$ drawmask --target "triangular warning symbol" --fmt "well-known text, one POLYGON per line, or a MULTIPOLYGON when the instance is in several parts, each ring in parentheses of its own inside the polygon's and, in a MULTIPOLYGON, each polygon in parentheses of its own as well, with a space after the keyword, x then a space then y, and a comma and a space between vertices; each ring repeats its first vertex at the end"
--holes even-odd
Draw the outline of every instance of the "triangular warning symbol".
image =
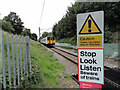
POLYGON ((89 14, 86 20, 79 33, 80 34, 101 34, 102 33, 100 29, 97 25, 96 23, 90 14, 89 14))

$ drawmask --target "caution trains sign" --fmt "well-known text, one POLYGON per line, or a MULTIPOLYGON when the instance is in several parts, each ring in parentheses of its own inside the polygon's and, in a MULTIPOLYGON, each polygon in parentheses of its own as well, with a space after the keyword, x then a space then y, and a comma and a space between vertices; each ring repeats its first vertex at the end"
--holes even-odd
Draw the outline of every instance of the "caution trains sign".
POLYGON ((104 36, 104 30, 103 30, 104 28, 103 23, 104 25, 103 18, 104 20, 103 16, 104 18, 103 13, 104 15, 103 11, 99 11, 97 12, 93 12, 89 13, 79 14, 77 16, 77 46, 79 47, 88 48, 86 47, 91 47, 95 48, 93 47, 97 48, 95 47, 101 48, 103 47, 104 39, 103 34, 104 36))

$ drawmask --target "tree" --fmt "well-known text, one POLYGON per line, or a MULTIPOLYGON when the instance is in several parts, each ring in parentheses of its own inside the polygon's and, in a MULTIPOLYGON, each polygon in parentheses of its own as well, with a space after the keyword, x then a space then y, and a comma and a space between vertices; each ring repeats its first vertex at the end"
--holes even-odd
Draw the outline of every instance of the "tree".
POLYGON ((5 32, 6 31, 10 33, 15 31, 13 27, 10 22, 3 20, 0 20, 0 23, 2 21, 2 28, 5 32))
POLYGON ((57 23, 53 26, 52 30, 53 36, 57 37, 56 33, 57 27, 57 23))
POLYGON ((37 35, 34 33, 31 34, 31 39, 37 41, 37 35))
POLYGON ((42 35, 42 38, 46 37, 47 35, 48 37, 48 32, 44 32, 42 35))
POLYGON ((31 33, 30 29, 25 28, 23 32, 22 31, 22 35, 27 36, 29 36, 31 39, 31 33))
POLYGON ((99 11, 103 10, 104 12, 105 21, 104 25, 105 29, 105 39, 103 40, 107 40, 104 42, 109 42, 111 38, 110 35, 115 32, 120 30, 120 22, 119 24, 120 16, 120 2, 114 3, 116 2, 110 2, 112 3, 106 2, 107 3, 93 2, 87 2, 83 3, 79 2, 76 2, 72 7, 68 7, 68 9, 66 13, 60 21, 53 26, 52 34, 53 32, 53 34, 56 38, 57 39, 69 38, 73 38, 74 36, 74 40, 78 41, 77 40, 77 35, 76 37, 77 33, 76 21, 77 23, 76 18, 77 14, 90 12, 99 11))
POLYGON ((48 36, 52 36, 52 32, 50 32, 49 31, 48 36))
POLYGON ((23 22, 22 22, 20 17, 19 19, 19 16, 14 12, 10 12, 10 14, 9 15, 4 17, 3 20, 9 21, 13 27, 15 31, 14 31, 11 33, 17 34, 21 34, 21 32, 23 31, 24 25, 23 27, 23 22))

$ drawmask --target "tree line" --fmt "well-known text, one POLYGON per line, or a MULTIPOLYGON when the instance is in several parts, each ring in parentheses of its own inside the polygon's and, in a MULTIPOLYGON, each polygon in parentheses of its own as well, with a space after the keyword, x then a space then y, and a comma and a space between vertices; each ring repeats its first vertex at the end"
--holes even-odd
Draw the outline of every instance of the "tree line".
POLYGON ((120 31, 120 2, 110 2, 112 3, 108 2, 105 3, 101 2, 87 2, 83 3, 77 2, 75 4, 71 4, 73 5, 67 9, 66 13, 60 21, 53 26, 52 32, 53 34, 56 38, 58 40, 65 38, 72 38, 76 43, 77 41, 77 25, 76 18, 77 14, 81 13, 85 13, 90 12, 99 11, 103 10, 104 12, 104 31, 105 33, 104 42, 111 42, 112 38, 113 37, 111 37, 113 33, 118 31, 119 29, 120 31))
POLYGON ((3 30, 8 32, 11 33, 19 35, 28 36, 33 40, 37 41, 37 35, 35 33, 31 33, 31 30, 27 28, 26 28, 22 25, 24 24, 19 16, 20 15, 18 15, 14 12, 9 12, 11 13, 7 16, 6 16, 1 20, 2 24, 2 28, 3 30))

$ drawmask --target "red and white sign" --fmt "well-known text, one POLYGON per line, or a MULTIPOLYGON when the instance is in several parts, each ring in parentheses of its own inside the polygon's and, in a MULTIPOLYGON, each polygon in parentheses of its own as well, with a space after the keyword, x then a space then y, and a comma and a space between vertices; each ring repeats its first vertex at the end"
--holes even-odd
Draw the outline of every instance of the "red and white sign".
POLYGON ((101 84, 104 85, 104 49, 102 48, 78 48, 78 81, 86 82, 91 83, 101 84))
MULTIPOLYGON (((80 82, 80 88, 83 88, 83 89, 84 90, 84 88, 94 88, 93 90, 102 90, 102 85, 92 83, 80 82)), ((93 89, 89 89, 91 90, 93 89)), ((88 89, 86 89, 86 90, 87 90, 88 89)), ((82 90, 82 89, 81 89, 81 90, 82 90)))

